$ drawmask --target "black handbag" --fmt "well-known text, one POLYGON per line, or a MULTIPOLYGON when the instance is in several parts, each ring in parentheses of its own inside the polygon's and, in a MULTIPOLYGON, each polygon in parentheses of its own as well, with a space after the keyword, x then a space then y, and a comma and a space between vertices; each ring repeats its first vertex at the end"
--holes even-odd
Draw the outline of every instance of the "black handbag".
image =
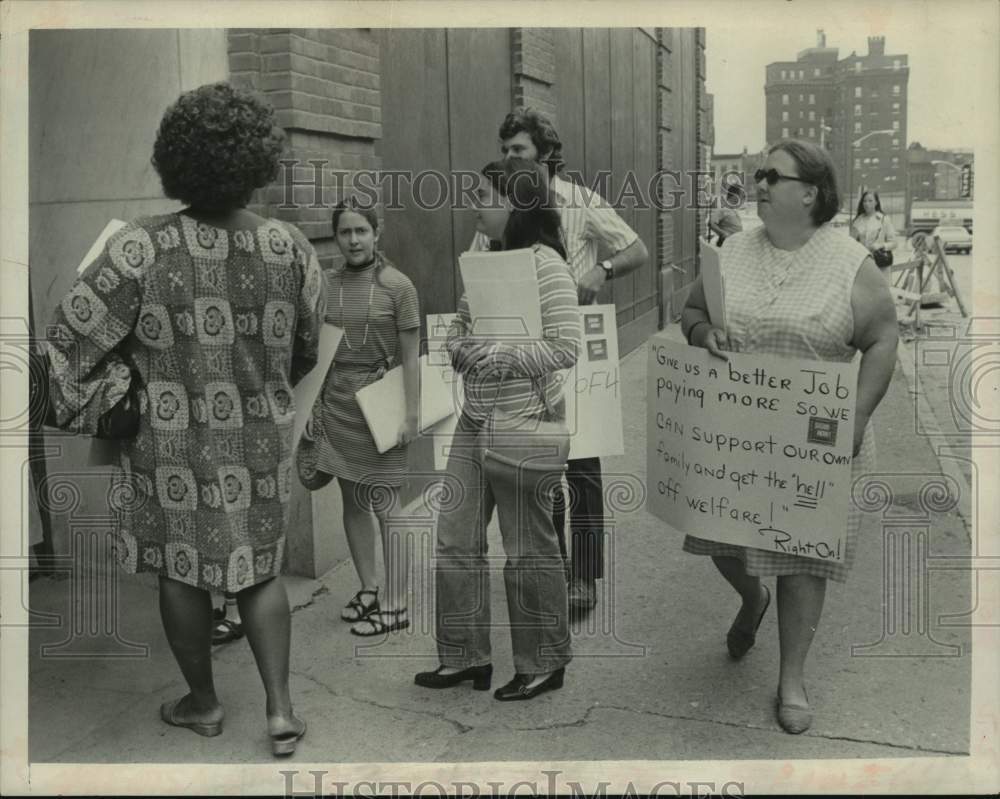
MULTIPOLYGON (((877 267, 884 268, 891 266, 893 263, 893 255, 890 250, 880 247, 872 252, 873 258, 877 267)), ((883 215, 881 222, 882 233, 884 232, 885 224, 885 218, 883 215)))
POLYGON ((872 252, 872 253, 876 266, 883 268, 891 266, 893 263, 893 254, 891 251, 881 248, 880 248, 872 252))

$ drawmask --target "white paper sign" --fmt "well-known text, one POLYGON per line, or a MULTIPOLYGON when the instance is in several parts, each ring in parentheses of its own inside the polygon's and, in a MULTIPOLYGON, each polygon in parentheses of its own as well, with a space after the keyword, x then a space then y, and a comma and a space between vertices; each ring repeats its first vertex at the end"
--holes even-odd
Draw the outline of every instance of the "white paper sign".
MULTIPOLYGON (((121 446, 115 441, 91 438, 87 458, 87 466, 99 466, 118 465, 121 446)), ((108 239, 128 223, 114 218, 105 227, 83 258, 76 269, 77 274, 81 275, 85 270, 102 252, 108 239)))
POLYGON ((451 325, 458 315, 454 313, 428 314, 426 321, 428 351, 427 356, 428 368, 432 375, 427 379, 438 379, 444 384, 451 398, 453 413, 429 428, 434 452, 435 470, 441 471, 445 469, 455 428, 464 403, 464 390, 461 376, 452 367, 446 345, 447 335, 451 325))
POLYGON ((329 324, 323 324, 321 328, 318 349, 317 363, 300 381, 294 388, 295 406, 296 410, 293 426, 292 450, 297 447, 303 431, 326 379, 343 334, 342 328, 329 324))
POLYGON ((116 219, 112 219, 106 226, 83 258, 76 270, 79 275, 100 255, 104 248, 108 239, 117 231, 126 226, 126 222, 116 219))
POLYGON ((624 443, 621 405, 619 355, 616 321, 617 310, 614 304, 579 306, 583 334, 580 354, 574 368, 557 373, 563 382, 567 422, 571 435, 570 459, 620 455, 624 453, 624 443))
POLYGON ((721 270, 719 249, 703 241, 700 246, 702 284, 706 301, 707 309, 711 325, 727 331, 727 322, 725 312, 725 296, 723 276, 721 270))
POLYGON ((847 516, 851 499, 851 472, 857 372, 856 364, 731 353, 728 362, 712 357, 706 350, 676 343, 661 333, 651 339, 648 373, 648 509, 677 530, 710 540, 838 562, 845 558, 847 516))
POLYGON ((541 308, 534 252, 530 249, 493 252, 465 252, 460 257, 460 267, 472 321, 470 333, 475 336, 498 340, 514 341, 528 339, 540 339, 542 335, 541 308))
MULTIPOLYGON (((390 370, 379 380, 358 391, 355 395, 375 442, 377 451, 381 454, 399 445, 399 432, 406 418, 406 407, 403 369, 402 364, 390 370)), ((419 428, 425 430, 453 413, 452 395, 439 376, 439 370, 429 366, 427 356, 419 356, 420 379, 419 428)))

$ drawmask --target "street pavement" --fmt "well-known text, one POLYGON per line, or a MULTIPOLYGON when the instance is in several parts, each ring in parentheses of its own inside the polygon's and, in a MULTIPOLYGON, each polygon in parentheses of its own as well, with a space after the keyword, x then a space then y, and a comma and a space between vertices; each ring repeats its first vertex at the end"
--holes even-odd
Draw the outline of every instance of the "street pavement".
MULTIPOLYGON (((914 426, 914 396, 901 368, 874 418, 880 479, 892 492, 891 507, 865 516, 855 568, 846 584, 830 584, 823 617, 808 663, 808 691, 817 715, 811 730, 798 737, 778 728, 773 708, 778 662, 776 614, 770 609, 751 653, 736 663, 726 654, 725 635, 739 602, 708 560, 681 552, 681 535, 647 513, 632 488, 646 479, 646 345, 622 359, 625 455, 604 460, 606 480, 620 484, 598 609, 574 629, 575 660, 567 667, 565 687, 529 702, 501 703, 467 686, 436 692, 414 686, 413 674, 436 665, 430 600, 433 594, 426 557, 417 558, 409 630, 383 639, 358 639, 339 618, 340 609, 358 587, 351 562, 343 562, 320 580, 288 579, 293 607, 292 692, 297 711, 310 723, 293 763, 874 758, 958 755, 969 752, 970 630, 951 619, 972 608, 969 572, 927 569, 924 563, 899 559, 902 552, 958 557, 969 553, 969 533, 955 509, 927 510, 922 499, 942 472, 928 437, 914 426), (927 549, 900 547, 899 530, 888 517, 902 513, 927 549), (904 592, 915 576, 925 576, 927 591, 915 597, 904 592), (915 621, 925 611, 930 627, 915 621)), ((32 628, 30 652, 30 761, 65 763, 139 762, 272 763, 265 732, 264 695, 245 638, 214 650, 214 669, 227 716, 224 734, 210 740, 159 722, 158 706, 186 692, 159 625, 155 579, 123 575, 117 579, 118 636, 76 640, 43 656, 40 647, 68 639, 72 596, 74 580, 39 579, 30 584, 31 609, 60 615, 61 623, 32 628), (57 657, 85 645, 110 656, 57 657), (149 647, 137 657, 124 658, 125 641, 149 647)), ((492 580, 494 688, 513 676, 501 574, 492 580)), ((490 553, 502 553, 496 522, 490 529, 490 553)), ((338 523, 330 522, 330 535, 342 535, 338 523)), ((100 573, 79 588, 92 588, 100 573)))

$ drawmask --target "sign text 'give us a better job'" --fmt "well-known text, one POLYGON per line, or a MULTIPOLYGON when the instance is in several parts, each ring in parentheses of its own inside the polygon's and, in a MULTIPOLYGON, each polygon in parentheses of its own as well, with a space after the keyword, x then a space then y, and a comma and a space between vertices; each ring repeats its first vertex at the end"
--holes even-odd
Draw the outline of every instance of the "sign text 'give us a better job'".
POLYGON ((648 510, 679 531, 715 541, 839 562, 845 558, 846 527, 851 491, 851 470, 857 370, 853 364, 731 353, 728 362, 695 348, 658 336, 651 339, 648 374, 648 510))

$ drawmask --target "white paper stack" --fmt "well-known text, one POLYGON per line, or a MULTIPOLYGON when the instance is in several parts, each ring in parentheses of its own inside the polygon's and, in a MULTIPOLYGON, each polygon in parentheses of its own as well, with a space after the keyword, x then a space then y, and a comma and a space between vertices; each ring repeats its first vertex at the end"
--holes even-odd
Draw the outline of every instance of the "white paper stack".
POLYGON ((472 321, 471 335, 488 339, 512 341, 542 338, 541 308, 534 253, 530 248, 499 252, 465 252, 460 257, 460 267, 472 321))

